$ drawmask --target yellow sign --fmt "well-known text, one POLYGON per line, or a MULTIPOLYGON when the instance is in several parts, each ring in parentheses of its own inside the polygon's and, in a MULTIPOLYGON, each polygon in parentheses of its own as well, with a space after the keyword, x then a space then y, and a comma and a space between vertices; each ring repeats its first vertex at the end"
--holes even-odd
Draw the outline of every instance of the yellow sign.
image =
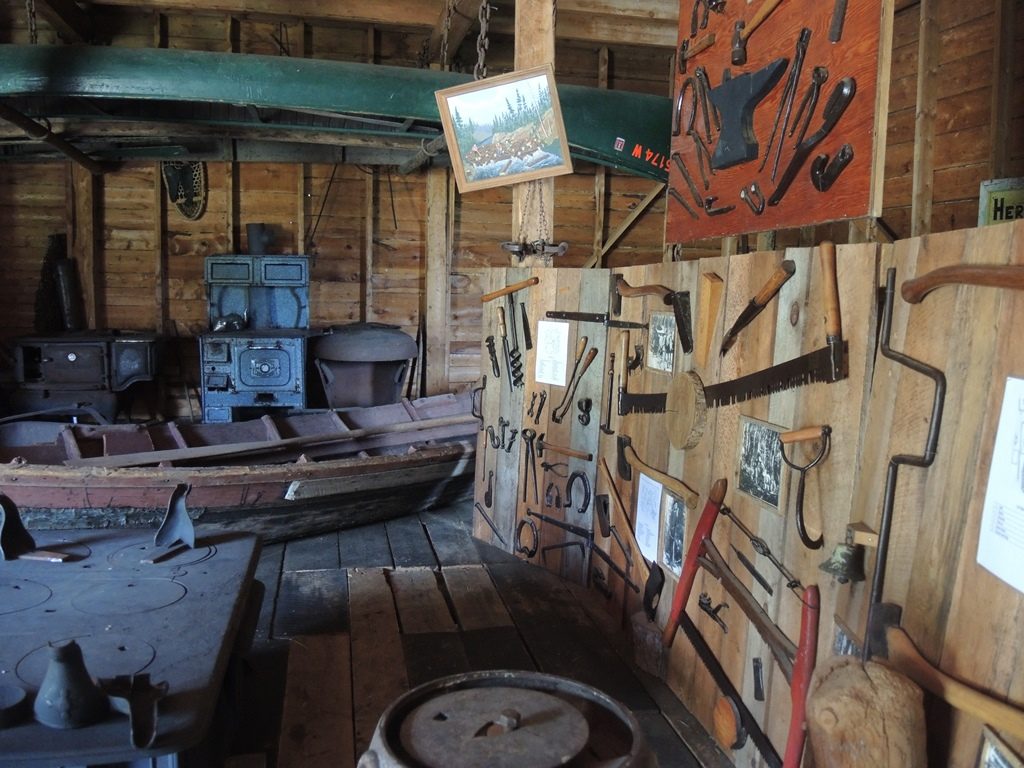
POLYGON ((986 181, 981 184, 979 207, 979 226, 1020 219, 1024 219, 1024 178, 1012 178, 986 181))

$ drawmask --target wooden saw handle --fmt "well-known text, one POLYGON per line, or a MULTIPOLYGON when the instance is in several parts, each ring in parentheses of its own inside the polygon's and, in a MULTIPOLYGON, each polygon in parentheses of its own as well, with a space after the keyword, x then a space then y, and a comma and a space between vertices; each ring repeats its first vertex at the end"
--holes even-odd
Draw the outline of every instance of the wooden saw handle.
POLYGON ((481 302, 485 303, 495 299, 528 287, 535 285, 539 283, 539 277, 535 276, 527 279, 504 287, 481 296, 481 302))
POLYGON ((841 318, 837 279, 836 254, 835 245, 832 241, 823 241, 819 247, 823 281, 826 331, 827 337, 842 338, 841 318))
POLYGON ((969 714, 1000 731, 1018 738, 1024 738, 1024 711, 981 692, 947 675, 935 667, 922 655, 902 628, 888 627, 886 631, 886 641, 888 649, 888 664, 908 677, 922 687, 944 700, 952 706, 969 714))
POLYGON ((901 287, 901 294, 904 300, 913 304, 920 303, 928 293, 941 286, 953 284, 964 284, 988 287, 1006 288, 1019 290, 1024 288, 1024 265, 956 265, 936 269, 921 276, 905 281, 901 287))

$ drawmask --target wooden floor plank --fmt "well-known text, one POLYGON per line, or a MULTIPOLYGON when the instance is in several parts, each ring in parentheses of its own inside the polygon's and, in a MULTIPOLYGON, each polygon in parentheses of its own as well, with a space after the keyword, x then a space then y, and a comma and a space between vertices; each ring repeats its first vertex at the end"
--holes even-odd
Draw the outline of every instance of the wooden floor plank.
POLYGON ((340 567, 338 548, 338 536, 336 531, 324 534, 290 541, 285 545, 285 551, 283 569, 289 571, 336 569, 340 567))
POLYGON ((431 568, 416 567, 418 568, 399 568, 390 573, 388 577, 394 597, 402 633, 407 634, 435 632, 455 632, 457 628, 435 573, 431 568))
POLYGON ((470 664, 464 649, 460 635, 454 632, 428 632, 430 633, 402 634, 403 652, 410 686, 413 687, 443 677, 470 671, 470 664))
POLYGON ((460 633, 467 659, 471 670, 510 669, 536 671, 537 667, 518 632, 513 626, 492 627, 467 631, 460 633))
POLYGON ((577 604, 558 577, 540 568, 519 562, 513 565, 493 564, 487 566, 498 590, 531 654, 542 671, 569 677, 602 690, 634 711, 655 710, 655 705, 627 664, 609 646, 602 633, 577 604))
POLYGON ((415 567, 420 566, 437 567, 437 561, 432 547, 418 516, 413 515, 386 521, 386 527, 395 567, 415 567))
POLYGON ((278 768, 352 768, 355 764, 355 750, 353 736, 353 708, 349 636, 344 634, 294 637, 290 644, 287 676, 277 761, 278 768))
POLYGON ((656 755, 659 768, 702 768, 699 763, 660 712, 654 711, 634 713, 649 748, 656 755))
POLYGON ((352 569, 348 571, 353 665, 354 727, 357 754, 361 754, 369 744, 375 726, 385 708, 409 689, 397 615, 390 586, 382 569, 352 569))
POLYGON ((473 542, 471 521, 454 515, 428 512, 420 514, 420 518, 426 528, 429 539, 438 560, 442 566, 470 564, 479 564, 480 557, 473 542))
POLYGON ((264 546, 258 562, 255 574, 255 578, 263 583, 265 587, 261 610, 254 638, 254 643, 270 639, 274 611, 277 599, 281 573, 284 550, 284 544, 278 543, 264 546))
POLYGON ((513 622, 485 568, 481 564, 443 567, 441 572, 456 612, 456 618, 462 630, 466 631, 491 627, 512 626, 513 622))
POLYGON ((349 628, 347 584, 346 572, 338 569, 286 572, 282 574, 273 622, 273 638, 285 638, 306 635, 345 632, 349 628))
POLYGON ((664 681, 639 669, 636 673, 638 679, 658 706, 662 715, 687 746, 692 755, 696 756, 697 764, 706 768, 729 768, 734 764, 726 755, 697 719, 680 701, 664 681))
POLYGON ((341 568, 390 568, 394 565, 385 524, 382 522, 338 531, 338 544, 341 568))

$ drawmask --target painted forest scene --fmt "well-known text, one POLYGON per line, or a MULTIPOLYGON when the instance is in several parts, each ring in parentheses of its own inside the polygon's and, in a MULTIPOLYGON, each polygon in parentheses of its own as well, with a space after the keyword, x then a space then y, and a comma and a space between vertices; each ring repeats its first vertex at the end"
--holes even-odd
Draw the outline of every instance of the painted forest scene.
POLYGON ((561 128, 552 102, 548 76, 542 74, 529 78, 450 96, 448 103, 452 125, 467 181, 474 182, 564 166, 567 160, 563 155, 560 134, 561 128))

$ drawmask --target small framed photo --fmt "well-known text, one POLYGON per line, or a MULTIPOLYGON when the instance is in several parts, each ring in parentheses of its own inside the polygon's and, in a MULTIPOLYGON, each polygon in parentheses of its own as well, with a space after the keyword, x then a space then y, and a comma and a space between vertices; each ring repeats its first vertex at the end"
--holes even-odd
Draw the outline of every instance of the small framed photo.
POLYGON ((682 564, 684 556, 684 543, 686 519, 686 508, 684 502, 669 494, 664 494, 666 510, 662 517, 664 524, 662 535, 662 553, 661 562, 677 578, 681 576, 682 564))
POLYGON ((779 442, 779 436, 783 429, 762 421, 745 416, 740 416, 740 445, 738 489, 777 510, 779 504, 782 458, 779 442))
POLYGON ((986 726, 983 730, 980 752, 976 768, 1024 768, 1024 762, 1000 739, 996 733, 986 726))
POLYGON ((674 313, 669 312, 655 312, 650 314, 649 323, 647 368, 671 373, 673 370, 676 333, 676 325, 674 313))
POLYGON ((571 173, 573 169, 552 69, 550 64, 476 81, 435 92, 439 110, 457 184, 460 193, 571 173))

